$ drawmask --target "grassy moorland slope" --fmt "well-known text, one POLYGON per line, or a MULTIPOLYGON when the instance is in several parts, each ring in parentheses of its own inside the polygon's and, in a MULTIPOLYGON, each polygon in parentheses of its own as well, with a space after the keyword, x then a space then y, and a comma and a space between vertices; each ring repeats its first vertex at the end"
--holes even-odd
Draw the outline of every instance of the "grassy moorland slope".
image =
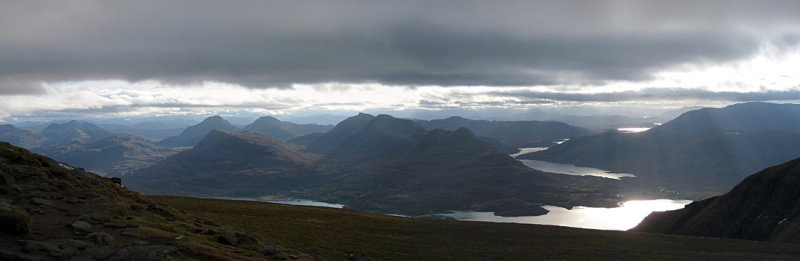
POLYGON ((236 231, 179 211, 117 185, 105 178, 8 144, 0 141, 0 260, 257 260, 274 259, 285 260, 289 258, 308 260, 310 256, 272 244, 241 231, 236 231))
POLYGON ((374 260, 722 260, 788 260, 800 257, 800 249, 797 245, 711 238, 702 238, 629 232, 587 230, 552 226, 435 220, 421 220, 345 210, 311 207, 289 206, 268 203, 173 197, 152 197, 157 201, 212 221, 224 226, 232 226, 269 239, 274 243, 297 249, 301 249, 321 260, 342 260, 351 255, 352 261, 357 257, 368 257, 374 260))

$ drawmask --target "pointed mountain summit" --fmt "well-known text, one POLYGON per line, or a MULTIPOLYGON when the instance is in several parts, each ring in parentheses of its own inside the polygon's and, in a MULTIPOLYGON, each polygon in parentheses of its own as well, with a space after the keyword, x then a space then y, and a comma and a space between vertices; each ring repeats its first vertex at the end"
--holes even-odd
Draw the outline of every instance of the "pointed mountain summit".
POLYGON ((723 195, 692 203, 679 210, 653 213, 633 230, 637 231, 711 237, 727 237, 752 240, 764 240, 796 243, 800 243, 800 205, 798 201, 800 197, 800 158, 785 163, 765 169, 748 177, 729 192, 723 195))
POLYGON ((167 138, 158 142, 158 145, 172 147, 187 147, 194 146, 214 129, 220 129, 231 132, 239 132, 239 128, 234 126, 220 116, 213 116, 205 119, 200 123, 186 128, 180 135, 167 138))
POLYGON ((306 124, 298 124, 282 121, 270 116, 264 116, 259 118, 252 123, 244 127, 243 130, 257 131, 282 140, 288 140, 297 137, 313 133, 323 133, 330 130, 334 127, 330 125, 306 124))
POLYGON ((259 196, 269 194, 273 191, 291 187, 306 181, 311 163, 315 158, 300 151, 293 145, 259 132, 249 131, 239 134, 216 129, 207 135, 192 149, 178 153, 161 161, 150 167, 139 170, 124 179, 126 186, 141 192, 150 194, 183 195, 201 196, 205 195, 220 196, 240 195, 259 196))
POLYGON ((40 133, 48 139, 43 142, 42 146, 66 145, 73 144, 82 144, 103 139, 114 134, 93 124, 85 122, 80 122, 73 120, 62 124, 55 123, 51 124, 40 133))
POLYGON ((417 143, 421 137, 426 133, 425 129, 415 122, 411 120, 403 119, 398 119, 388 115, 380 115, 373 118, 359 130, 355 132, 324 156, 322 160, 323 164, 335 165, 340 167, 347 166, 358 165, 367 163, 372 164, 380 164, 381 159, 403 150, 417 143))
POLYGON ((372 115, 363 113, 357 115, 346 119, 336 125, 333 129, 314 140, 308 143, 304 150, 309 152, 323 154, 332 150, 341 143, 350 138, 353 134, 357 132, 374 118, 376 118, 372 115))
POLYGON ((14 145, 30 149, 31 148, 35 148, 41 146, 42 142, 46 139, 43 135, 36 131, 32 129, 24 128, 18 128, 12 125, 8 124, 0 125, 0 141, 8 142, 14 145))

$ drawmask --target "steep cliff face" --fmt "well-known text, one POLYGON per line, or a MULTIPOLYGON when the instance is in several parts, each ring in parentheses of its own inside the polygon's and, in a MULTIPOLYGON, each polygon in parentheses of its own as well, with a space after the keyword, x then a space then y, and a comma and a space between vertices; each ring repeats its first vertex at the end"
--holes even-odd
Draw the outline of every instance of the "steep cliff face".
POLYGON ((687 205, 684 209, 650 214, 639 226, 633 229, 637 231, 700 236, 723 237, 757 240, 763 240, 800 243, 800 158, 785 163, 765 169, 750 176, 726 194, 687 205))

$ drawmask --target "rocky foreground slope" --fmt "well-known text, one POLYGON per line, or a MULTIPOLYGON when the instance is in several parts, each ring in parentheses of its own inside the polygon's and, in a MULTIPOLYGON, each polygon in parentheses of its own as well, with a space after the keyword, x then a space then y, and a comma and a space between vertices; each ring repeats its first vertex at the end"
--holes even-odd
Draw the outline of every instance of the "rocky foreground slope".
POLYGON ((309 256, 289 251, 259 238, 188 215, 126 189, 105 178, 5 143, 0 143, 0 260, 228 260, 303 259, 309 256))
POLYGON ((649 216, 638 226, 633 230, 640 231, 698 236, 725 237, 755 240, 763 240, 796 243, 800 243, 800 158, 785 163, 765 169, 747 178, 729 192, 724 195, 689 204, 684 209, 666 212, 653 213, 649 216))

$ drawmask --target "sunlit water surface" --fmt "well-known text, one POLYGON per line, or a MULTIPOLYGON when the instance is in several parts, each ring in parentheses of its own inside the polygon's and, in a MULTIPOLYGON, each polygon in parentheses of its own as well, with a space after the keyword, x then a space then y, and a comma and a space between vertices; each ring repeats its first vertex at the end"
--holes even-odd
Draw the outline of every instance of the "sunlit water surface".
MULTIPOLYGON (((613 179, 619 179, 623 177, 635 177, 635 174, 625 173, 615 173, 610 171, 588 167, 580 167, 570 164, 555 163, 537 160, 517 159, 530 168, 546 172, 569 175, 584 176, 594 176, 613 179)), ((515 158, 521 155, 545 150, 549 147, 533 147, 531 148, 520 148, 518 153, 511 154, 509 155, 515 158)))
POLYGON ((632 127, 628 128, 620 128, 616 129, 620 132, 625 133, 637 133, 646 131, 650 129, 651 128, 645 127, 632 127))
POLYGON ((616 173, 600 169, 588 167, 580 167, 570 164, 565 164, 534 160, 528 160, 520 159, 519 161, 530 168, 546 172, 569 175, 586 176, 594 176, 613 179, 619 179, 623 177, 637 177, 633 174, 625 173, 616 173))
POLYGON ((510 154, 510 156, 515 158, 521 155, 546 150, 549 148, 547 147, 534 147, 530 148, 519 148, 520 151, 516 153, 512 154, 510 154))
POLYGON ((565 226, 570 227, 607 230, 627 230, 634 227, 653 211, 663 211, 680 209, 693 201, 687 200, 678 200, 659 199, 655 200, 634 200, 621 203, 619 207, 611 208, 575 207, 570 210, 564 208, 553 206, 542 206, 546 209, 550 211, 547 215, 537 216, 507 217, 496 216, 493 212, 456 211, 439 215, 467 221, 480 221, 506 223, 518 223, 565 226))
POLYGON ((256 198, 244 197, 213 197, 219 199, 236 200, 265 202, 281 204, 289 205, 308 206, 324 207, 333 208, 343 208, 344 205, 342 204, 329 203, 316 201, 303 199, 276 200, 264 200, 256 198))

